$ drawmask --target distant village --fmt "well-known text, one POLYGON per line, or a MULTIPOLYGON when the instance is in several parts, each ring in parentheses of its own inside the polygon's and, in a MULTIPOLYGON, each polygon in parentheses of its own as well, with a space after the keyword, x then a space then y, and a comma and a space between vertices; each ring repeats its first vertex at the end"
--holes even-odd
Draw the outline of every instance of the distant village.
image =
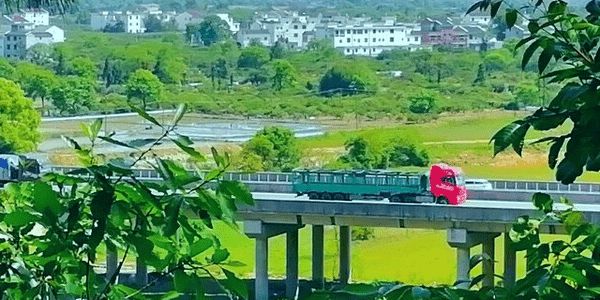
MULTIPOLYGON (((500 48, 504 39, 521 38, 528 35, 527 23, 519 24, 510 30, 506 30, 498 37, 498 29, 488 14, 474 14, 451 17, 427 18, 410 22, 398 22, 395 17, 383 17, 378 19, 325 14, 307 15, 284 9, 274 9, 264 12, 256 12, 251 22, 241 23, 234 19, 227 13, 214 14, 226 23, 237 42, 243 47, 256 43, 269 47, 279 43, 284 44, 288 49, 305 50, 312 40, 329 40, 334 48, 347 55, 376 56, 387 50, 400 49, 411 51, 436 47, 461 48, 478 50, 500 48)), ((64 29, 50 25, 50 16, 48 11, 42 10, 22 10, 12 15, 3 16, 0 25, 3 35, 0 39, 0 55, 9 58, 24 58, 30 48, 38 44, 50 44, 63 42, 65 38, 64 29)), ((90 26, 92 30, 103 31, 118 24, 122 27, 120 31, 132 34, 142 34, 146 32, 145 20, 152 17, 180 31, 185 31, 188 25, 199 24, 203 19, 211 14, 194 11, 163 11, 158 4, 144 4, 131 11, 103 11, 91 13, 90 26)), ((200 42, 202 37, 195 37, 193 41, 200 42)))
MULTIPOLYGON (((311 40, 324 39, 331 41, 334 47, 346 55, 376 56, 385 50, 402 49, 411 51, 441 46, 453 48, 490 49, 501 47, 503 39, 520 38, 528 34, 526 24, 519 24, 498 37, 491 18, 488 14, 471 14, 466 16, 435 18, 427 18, 408 23, 397 21, 395 17, 385 17, 378 19, 321 14, 313 16, 283 9, 275 9, 265 12, 256 12, 252 22, 241 24, 226 13, 215 14, 228 24, 230 30, 239 44, 243 47, 256 43, 269 47, 282 42, 290 49, 306 49, 311 40)), ((105 11, 91 14, 91 27, 95 30, 101 30, 117 22, 122 22, 125 32, 136 34, 145 33, 144 20, 150 16, 154 16, 163 22, 173 22, 178 30, 184 31, 188 25, 200 23, 207 15, 196 11, 187 11, 178 13, 173 11, 162 11, 157 4, 140 5, 136 11, 105 11)))

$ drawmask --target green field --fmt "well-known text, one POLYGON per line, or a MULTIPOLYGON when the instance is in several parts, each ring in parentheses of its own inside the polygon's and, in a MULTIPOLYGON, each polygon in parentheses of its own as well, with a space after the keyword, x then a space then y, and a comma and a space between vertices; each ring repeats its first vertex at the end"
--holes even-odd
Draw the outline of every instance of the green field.
MULTIPOLYGON (((369 282, 377 280, 396 281, 414 284, 450 284, 455 281, 456 267, 456 259, 455 250, 446 244, 446 231, 434 230, 375 228, 375 238, 365 241, 352 241, 352 281, 369 282)), ((230 250, 232 261, 243 262, 244 266, 231 267, 239 274, 248 277, 253 277, 254 255, 254 245, 253 240, 227 227, 222 225, 216 228, 224 246, 230 250)), ((270 238, 269 251, 269 273, 272 278, 285 277, 285 235, 270 238)), ((330 280, 337 277, 338 263, 337 231, 332 227, 327 227, 325 234, 325 276, 330 280)), ((301 278, 310 278, 311 270, 311 230, 309 226, 300 230, 299 241, 299 270, 301 278)), ((496 238, 496 274, 503 274, 503 237, 496 238)), ((525 269, 524 253, 519 252, 517 266, 518 277, 524 275, 525 269)), ((481 247, 473 247, 471 255, 481 253, 481 247)), ((472 273, 473 277, 481 273, 479 266, 472 273)), ((546 236, 547 240, 557 238, 546 236)))

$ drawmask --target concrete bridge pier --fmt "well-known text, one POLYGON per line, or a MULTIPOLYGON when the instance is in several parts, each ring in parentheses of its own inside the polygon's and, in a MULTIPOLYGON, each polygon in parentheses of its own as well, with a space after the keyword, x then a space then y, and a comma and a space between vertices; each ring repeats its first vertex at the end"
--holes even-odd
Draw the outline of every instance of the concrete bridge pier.
POLYGON ((298 292, 298 230, 304 225, 288 224, 270 224, 255 220, 244 221, 244 230, 247 235, 255 239, 255 300, 268 300, 271 296, 269 289, 268 256, 268 244, 269 238, 282 234, 286 234, 286 297, 289 299, 295 299, 298 292))
POLYGON ((312 225, 312 275, 313 287, 317 289, 324 289, 324 225, 312 225))
POLYGON ((350 281, 351 275, 351 230, 349 226, 340 226, 340 246, 339 269, 339 280, 341 284, 345 285, 350 281))
POLYGON ((516 252, 511 246, 509 233, 507 231, 504 235, 504 273, 503 275, 504 279, 503 283, 505 287, 510 287, 514 285, 516 278, 516 252))
POLYGON ((483 281, 483 286, 493 286, 494 282, 494 241, 498 234, 490 233, 470 232, 465 229, 455 228, 447 229, 447 242, 451 247, 456 248, 457 256, 457 276, 456 280, 458 288, 469 288, 471 277, 470 271, 471 253, 470 249, 474 246, 481 244, 483 244, 483 253, 491 259, 489 260, 483 260, 483 273, 485 277, 483 281))

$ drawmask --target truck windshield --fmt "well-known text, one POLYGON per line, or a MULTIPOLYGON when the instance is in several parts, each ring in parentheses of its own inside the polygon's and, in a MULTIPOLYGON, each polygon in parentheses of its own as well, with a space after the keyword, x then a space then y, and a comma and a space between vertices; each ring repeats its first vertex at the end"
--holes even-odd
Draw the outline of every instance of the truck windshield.
POLYGON ((465 185, 465 180, 463 176, 461 175, 457 175, 456 178, 456 183, 458 186, 462 186, 465 185))

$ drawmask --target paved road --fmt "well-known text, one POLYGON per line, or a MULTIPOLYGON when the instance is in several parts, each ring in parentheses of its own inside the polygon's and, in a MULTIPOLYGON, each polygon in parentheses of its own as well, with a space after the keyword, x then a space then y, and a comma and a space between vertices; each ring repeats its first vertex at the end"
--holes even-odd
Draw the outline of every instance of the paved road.
MULTIPOLYGON (((505 208, 529 210, 536 209, 531 202, 500 201, 470 199, 461 206, 496 209, 501 209, 505 208)), ((294 200, 303 200, 308 202, 314 200, 309 200, 307 196, 302 196, 298 197, 294 194, 278 193, 253 193, 253 197, 256 199, 289 201, 294 200)), ((581 211, 600 212, 600 205, 588 204, 575 204, 575 210, 581 211)), ((351 202, 361 202, 385 204, 389 204, 389 201, 385 200, 354 200, 351 202)), ((418 205, 437 206, 437 204, 429 203, 415 204, 401 204, 404 205, 418 205)), ((566 208, 564 204, 557 203, 554 208, 561 210, 566 208)))

